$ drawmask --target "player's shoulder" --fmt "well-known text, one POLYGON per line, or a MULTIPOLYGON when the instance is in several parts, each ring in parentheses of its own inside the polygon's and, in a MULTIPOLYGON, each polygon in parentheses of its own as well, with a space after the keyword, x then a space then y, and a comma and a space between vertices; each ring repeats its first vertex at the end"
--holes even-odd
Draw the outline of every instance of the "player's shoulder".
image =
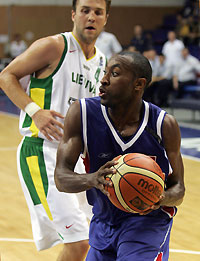
POLYGON ((99 108, 101 105, 101 100, 99 96, 94 96, 96 97, 86 98, 80 99, 80 103, 82 108, 84 108, 84 107, 88 109, 86 110, 90 110, 94 111, 96 109, 94 108, 99 108))
POLYGON ((178 125, 177 121, 173 115, 166 113, 166 115, 164 119, 163 126, 164 128, 169 130, 170 129, 177 128, 178 126, 178 125))
POLYGON ((78 99, 71 104, 69 108, 69 110, 74 111, 79 111, 80 109, 80 105, 81 107, 90 106, 97 106, 101 105, 101 101, 99 96, 95 96, 95 97, 86 98, 78 99))
POLYGON ((55 35, 49 36, 42 38, 39 39, 34 42, 34 46, 35 46, 41 49, 46 49, 44 50, 48 53, 49 52, 47 51, 56 53, 62 51, 64 47, 64 43, 63 38, 61 34, 57 34, 55 35))
POLYGON ((75 118, 79 116, 80 114, 80 100, 77 100, 73 102, 70 106, 67 113, 68 117, 71 116, 69 117, 73 117, 75 118))
POLYGON ((89 103, 100 104, 101 100, 102 99, 98 96, 94 96, 96 97, 85 98, 80 100, 84 100, 89 103))

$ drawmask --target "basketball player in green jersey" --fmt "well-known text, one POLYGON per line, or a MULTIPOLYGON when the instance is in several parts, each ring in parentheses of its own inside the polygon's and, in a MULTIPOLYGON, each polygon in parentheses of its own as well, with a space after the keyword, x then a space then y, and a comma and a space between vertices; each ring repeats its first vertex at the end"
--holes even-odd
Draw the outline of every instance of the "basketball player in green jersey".
MULTIPOLYGON (((85 214, 80 210, 76 195, 61 193, 56 189, 54 181, 54 172, 56 160, 56 155, 58 143, 63 134, 63 119, 70 105, 74 100, 86 97, 91 97, 98 94, 98 90, 105 66, 106 62, 105 56, 95 47, 95 42, 107 21, 111 0, 73 0, 72 17, 74 24, 73 31, 40 39, 33 43, 28 49, 9 64, 0 75, 0 86, 11 100, 21 109, 20 120, 20 132, 24 136, 18 148, 17 156, 18 164, 18 173, 27 203, 30 211, 33 235, 37 249, 41 250, 49 248, 59 243, 64 243, 64 247, 58 258, 59 261, 69 260, 74 261, 83 260, 88 250, 88 224, 85 214), (21 85, 19 80, 26 75, 31 75, 30 82, 25 93, 21 85)), ((77 166, 78 169, 83 166, 77 166)))

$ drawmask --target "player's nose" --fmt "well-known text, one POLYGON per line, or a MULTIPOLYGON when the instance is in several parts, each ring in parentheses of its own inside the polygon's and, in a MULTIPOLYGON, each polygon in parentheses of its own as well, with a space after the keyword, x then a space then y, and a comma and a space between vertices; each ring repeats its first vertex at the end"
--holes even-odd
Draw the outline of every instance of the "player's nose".
POLYGON ((107 74, 105 74, 102 79, 101 82, 102 86, 105 86, 110 84, 109 75, 107 74))
POLYGON ((95 20, 95 14, 92 10, 89 14, 88 18, 88 22, 89 21, 93 23, 95 20))

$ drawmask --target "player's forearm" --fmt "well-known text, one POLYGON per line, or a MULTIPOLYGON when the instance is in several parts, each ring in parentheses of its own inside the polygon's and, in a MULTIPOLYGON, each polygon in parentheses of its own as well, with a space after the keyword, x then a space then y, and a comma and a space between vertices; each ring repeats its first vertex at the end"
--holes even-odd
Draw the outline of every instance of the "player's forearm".
POLYGON ((165 196, 161 204, 162 205, 171 207, 180 205, 183 201, 183 200, 185 193, 185 188, 183 184, 177 183, 177 184, 169 188, 165 191, 165 196))
POLYGON ((72 193, 76 193, 84 191, 90 189, 92 186, 90 180, 90 178, 91 174, 79 174, 67 169, 56 167, 54 174, 55 183, 57 188, 60 192, 72 193))
POLYGON ((2 72, 0 75, 0 87, 5 93, 12 102, 18 107, 23 110, 26 106, 28 104, 31 102, 32 102, 31 98, 27 95, 21 86, 18 80, 15 76, 11 74, 6 72, 2 72))

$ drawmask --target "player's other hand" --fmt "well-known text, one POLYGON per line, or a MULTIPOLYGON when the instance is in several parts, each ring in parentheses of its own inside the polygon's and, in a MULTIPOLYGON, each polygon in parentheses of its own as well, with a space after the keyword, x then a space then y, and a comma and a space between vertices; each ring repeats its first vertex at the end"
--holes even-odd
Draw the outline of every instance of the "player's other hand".
POLYGON ((50 141, 54 140, 52 139, 54 138, 59 141, 63 135, 61 131, 64 127, 63 124, 56 120, 56 117, 63 119, 64 119, 64 116, 57 112, 52 110, 47 110, 41 109, 32 116, 32 118, 34 121, 36 126, 45 137, 50 141))
POLYGON ((163 201, 165 197, 164 192, 160 197, 159 201, 155 204, 153 205, 149 208, 147 209, 149 210, 144 211, 141 213, 138 214, 142 215, 146 215, 153 211, 154 210, 155 210, 159 209, 162 205, 163 201))

